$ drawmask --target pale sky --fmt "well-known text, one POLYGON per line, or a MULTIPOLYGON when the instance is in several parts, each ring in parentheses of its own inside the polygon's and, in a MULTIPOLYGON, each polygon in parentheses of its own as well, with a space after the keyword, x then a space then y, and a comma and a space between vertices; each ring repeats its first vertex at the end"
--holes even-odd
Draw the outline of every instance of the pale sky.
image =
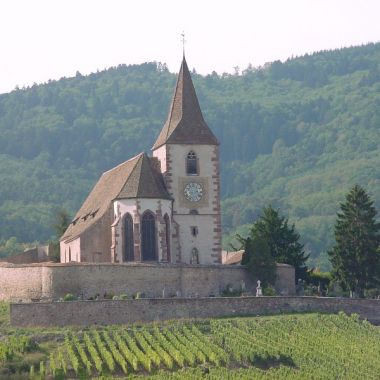
POLYGON ((250 63, 256 66, 278 59, 283 60, 289 57, 322 50, 380 41, 380 0, 195 0, 0 0, 0 93, 9 92, 17 85, 21 87, 47 81, 75 75, 77 70, 85 74, 123 63, 132 64, 150 61, 160 61, 168 64, 170 71, 178 72, 182 53, 181 32, 186 31, 186 55, 189 67, 203 74, 213 72, 233 72, 235 65, 243 69, 250 63))

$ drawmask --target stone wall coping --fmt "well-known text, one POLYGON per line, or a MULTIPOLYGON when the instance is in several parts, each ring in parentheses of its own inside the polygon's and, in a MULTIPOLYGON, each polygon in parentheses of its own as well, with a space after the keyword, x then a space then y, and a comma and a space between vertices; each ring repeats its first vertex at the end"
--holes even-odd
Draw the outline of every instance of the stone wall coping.
POLYGON ((266 296, 258 297, 252 296, 230 297, 222 297, 218 296, 216 297, 184 297, 146 298, 132 299, 114 300, 110 299, 92 300, 57 301, 45 301, 35 302, 31 301, 19 302, 11 302, 11 305, 23 305, 27 306, 31 304, 46 305, 56 304, 83 303, 95 303, 99 304, 104 303, 120 303, 151 302, 157 302, 155 303, 166 302, 170 300, 177 302, 192 301, 205 301, 210 302, 222 300, 252 300, 254 299, 258 301, 268 299, 294 300, 298 299, 307 300, 322 300, 331 301, 331 300, 348 302, 357 303, 358 301, 362 303, 372 303, 380 306, 380 299, 351 298, 345 297, 329 297, 307 296, 266 296))
MULTIPOLYGON (((242 265, 209 264, 196 264, 155 262, 147 262, 115 263, 87 263, 83 262, 79 263, 78 262, 62 263, 47 262, 39 263, 20 264, 16 264, 5 262, 0 262, 0 267, 7 268, 14 268, 37 267, 82 267, 107 267, 105 266, 114 267, 152 267, 185 268, 207 268, 230 269, 239 269, 246 267, 242 265)), ((277 263, 276 266, 279 267, 287 267, 292 268, 292 266, 287 264, 277 263)))
POLYGON ((374 324, 380 324, 380 300, 306 296, 298 297, 285 296, 261 297, 247 297, 243 297, 161 298, 152 298, 116 300, 49 302, 11 303, 10 308, 10 318, 12 326, 26 327, 39 326, 60 326, 75 325, 82 326, 141 323, 170 320, 181 320, 243 316, 252 316, 303 313, 337 313, 341 311, 349 315, 355 313, 374 324))

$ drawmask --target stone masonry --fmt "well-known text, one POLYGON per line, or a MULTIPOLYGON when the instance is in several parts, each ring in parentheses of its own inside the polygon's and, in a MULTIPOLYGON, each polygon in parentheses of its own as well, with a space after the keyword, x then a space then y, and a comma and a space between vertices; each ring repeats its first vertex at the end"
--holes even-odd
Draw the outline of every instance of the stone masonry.
POLYGON ((175 319, 190 319, 216 317, 237 316, 245 315, 250 316, 296 312, 319 312, 336 313, 343 311, 348 314, 356 313, 374 323, 380 323, 380 300, 306 297, 249 297, 221 298, 174 298, 146 299, 111 301, 82 301, 45 303, 11 304, 11 325, 20 327, 41 326, 43 327, 73 325, 87 326, 95 324, 125 324, 130 323, 159 321, 175 319))

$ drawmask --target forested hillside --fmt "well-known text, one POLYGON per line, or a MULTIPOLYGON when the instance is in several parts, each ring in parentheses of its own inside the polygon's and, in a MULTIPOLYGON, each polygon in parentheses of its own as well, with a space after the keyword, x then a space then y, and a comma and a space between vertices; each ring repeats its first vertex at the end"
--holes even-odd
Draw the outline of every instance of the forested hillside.
MULTIPOLYGON (((380 201, 380 43, 332 51, 326 51, 282 62, 277 61, 260 68, 248 68, 239 75, 199 75, 194 72, 193 79, 206 120, 221 142, 222 171, 223 221, 226 246, 237 228, 244 232, 244 225, 255 220, 263 206, 269 203, 278 208, 294 222, 314 260, 331 245, 332 227, 337 209, 345 194, 354 183, 362 184, 375 199, 379 209, 380 201)), ((86 76, 67 78, 0 95, 0 238, 3 242, 13 236, 23 242, 49 239, 52 235, 52 222, 55 210, 62 207, 74 214, 101 173, 143 150, 149 150, 165 120, 176 78, 163 64, 147 63, 142 65, 120 66, 86 76)), ((188 57, 190 66, 197 64, 188 57)))

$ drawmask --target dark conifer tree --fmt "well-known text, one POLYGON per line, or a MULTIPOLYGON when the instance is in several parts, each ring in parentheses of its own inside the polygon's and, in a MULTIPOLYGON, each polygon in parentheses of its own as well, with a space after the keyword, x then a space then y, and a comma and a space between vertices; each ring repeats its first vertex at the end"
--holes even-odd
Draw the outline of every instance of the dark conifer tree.
POLYGON ((335 226, 335 236, 336 244, 329 253, 330 258, 333 268, 334 277, 339 281, 343 288, 352 291, 362 298, 365 289, 378 286, 380 283, 380 254, 379 250, 380 236, 380 225, 376 220, 376 216, 377 212, 374 206, 374 203, 364 189, 360 185, 355 185, 346 196, 345 202, 340 205, 341 210, 337 214, 337 220, 335 226))
POLYGON ((64 209, 59 209, 56 213, 55 217, 55 221, 53 225, 53 228, 55 232, 57 240, 62 236, 68 227, 70 223, 70 218, 68 212, 64 209))
POLYGON ((252 275, 256 280, 261 280, 263 286, 274 285, 276 278, 276 262, 274 258, 271 254, 269 247, 265 239, 261 237, 257 237, 252 239, 248 238, 245 240, 244 249, 245 252, 243 257, 242 264, 247 265, 248 269, 252 275))
POLYGON ((60 258, 60 244, 59 239, 64 233, 68 227, 70 223, 70 219, 69 215, 67 211, 63 209, 59 209, 55 215, 55 220, 52 226, 55 232, 55 239, 50 242, 51 246, 51 250, 50 255, 52 260, 59 262, 60 258))
MULTIPOLYGON (((245 239, 238 235, 238 240, 242 243, 243 249, 247 244, 249 239, 253 240, 258 238, 264 240, 267 244, 271 254, 276 262, 281 263, 289 264, 295 267, 296 273, 296 279, 301 278, 305 278, 307 269, 306 265, 306 261, 308 258, 304 251, 303 245, 299 242, 300 236, 296 231, 294 225, 289 225, 288 219, 280 215, 278 210, 273 209, 272 205, 264 208, 262 216, 252 225, 248 239, 245 239)), ((246 261, 248 258, 244 258, 246 261)))

